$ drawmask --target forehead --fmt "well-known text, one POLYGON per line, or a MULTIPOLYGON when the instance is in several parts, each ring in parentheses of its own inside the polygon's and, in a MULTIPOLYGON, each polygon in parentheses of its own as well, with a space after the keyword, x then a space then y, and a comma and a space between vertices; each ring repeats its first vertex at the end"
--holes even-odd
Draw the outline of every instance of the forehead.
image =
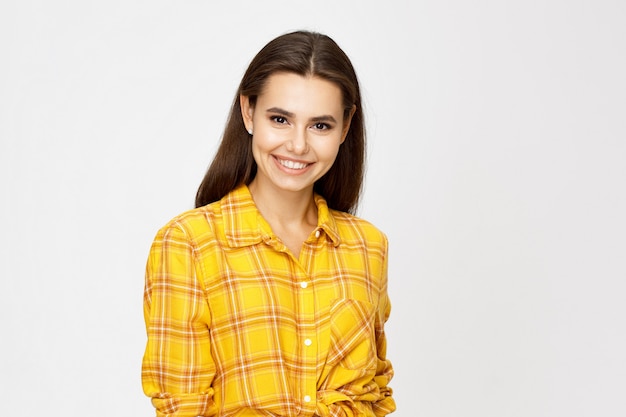
POLYGON ((341 89, 334 83, 315 76, 303 76, 292 73, 277 73, 270 76, 257 100, 257 105, 263 110, 273 107, 278 107, 296 114, 300 113, 317 115, 330 113, 339 115, 343 113, 343 99, 341 89))

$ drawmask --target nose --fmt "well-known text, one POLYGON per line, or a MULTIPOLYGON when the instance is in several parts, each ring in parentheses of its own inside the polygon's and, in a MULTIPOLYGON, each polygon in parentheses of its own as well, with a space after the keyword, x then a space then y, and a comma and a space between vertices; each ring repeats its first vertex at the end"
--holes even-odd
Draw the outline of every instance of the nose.
POLYGON ((293 133, 290 139, 287 144, 287 150, 296 154, 305 154, 308 150, 308 145, 307 134, 306 129, 296 129, 293 133))

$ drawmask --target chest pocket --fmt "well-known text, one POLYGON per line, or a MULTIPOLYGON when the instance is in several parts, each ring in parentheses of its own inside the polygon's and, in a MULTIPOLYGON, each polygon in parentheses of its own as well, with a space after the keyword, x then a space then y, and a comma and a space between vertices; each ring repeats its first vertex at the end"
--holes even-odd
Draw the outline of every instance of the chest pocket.
POLYGON ((363 371, 367 372, 376 369, 375 313, 375 306, 368 302, 351 299, 339 299, 332 302, 330 312, 330 348, 327 360, 327 365, 332 366, 338 365, 346 369, 363 371))

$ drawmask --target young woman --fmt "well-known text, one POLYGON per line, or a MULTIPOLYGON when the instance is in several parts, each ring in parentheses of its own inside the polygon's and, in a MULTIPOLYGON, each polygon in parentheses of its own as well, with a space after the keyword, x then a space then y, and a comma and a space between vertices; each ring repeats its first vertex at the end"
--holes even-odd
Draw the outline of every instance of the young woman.
POLYGON ((386 356, 384 325, 391 311, 387 291, 387 239, 381 231, 353 214, 358 203, 364 172, 365 136, 359 84, 350 60, 332 39, 319 33, 295 32, 274 38, 254 58, 242 79, 218 151, 196 195, 196 208, 174 218, 157 233, 147 264, 144 310, 148 339, 143 362, 142 379, 144 392, 151 398, 158 416, 214 416, 225 417, 312 416, 381 417, 396 409, 388 384, 394 372, 386 356))

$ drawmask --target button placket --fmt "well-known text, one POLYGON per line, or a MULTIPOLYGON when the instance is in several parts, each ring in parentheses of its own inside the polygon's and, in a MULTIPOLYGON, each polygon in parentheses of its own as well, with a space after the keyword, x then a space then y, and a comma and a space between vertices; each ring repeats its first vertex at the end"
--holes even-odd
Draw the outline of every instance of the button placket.
POLYGON ((315 395, 315 384, 316 380, 315 376, 316 368, 316 350, 314 346, 315 325, 314 321, 315 313, 313 287, 311 286, 310 278, 305 274, 298 277, 298 286, 301 288, 297 291, 301 306, 301 310, 303 313, 302 320, 302 333, 300 333, 301 352, 303 363, 305 366, 307 376, 303 378, 301 387, 302 403, 308 410, 312 405, 313 395, 315 395))

